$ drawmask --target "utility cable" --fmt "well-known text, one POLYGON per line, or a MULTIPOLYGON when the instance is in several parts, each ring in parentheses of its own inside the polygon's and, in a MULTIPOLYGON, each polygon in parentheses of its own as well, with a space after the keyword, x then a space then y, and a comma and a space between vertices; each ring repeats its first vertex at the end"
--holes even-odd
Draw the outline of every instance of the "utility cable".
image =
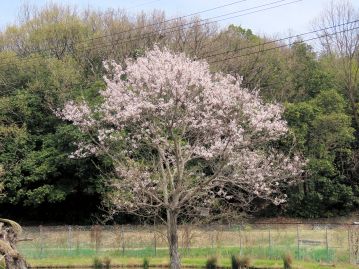
POLYGON ((352 21, 336 25, 323 28, 316 30, 311 31, 295 35, 293 35, 285 37, 278 39, 268 41, 257 44, 244 47, 237 48, 232 50, 228 50, 226 51, 213 54, 205 55, 201 56, 201 58, 206 58, 206 59, 229 53, 235 53, 244 50, 258 47, 283 41, 292 39, 297 38, 308 35, 331 29, 341 26, 343 26, 359 22, 359 20, 356 20, 352 21))
MULTIPOLYGON (((156 26, 169 22, 179 20, 184 18, 196 16, 201 14, 215 10, 226 7, 234 5, 243 2, 248 1, 250 0, 238 0, 240 1, 235 1, 230 3, 218 6, 208 9, 193 13, 182 16, 169 19, 165 20, 161 22, 155 23, 150 24, 119 32, 108 34, 92 38, 90 38, 86 40, 78 42, 77 44, 82 44, 86 43, 90 41, 94 41, 100 39, 106 38, 107 37, 111 37, 114 35, 118 35, 127 33, 138 30, 144 29, 149 27, 156 26)), ((54 50, 57 47, 53 46, 55 47, 48 48, 46 49, 33 52, 33 53, 37 53, 54 50)), ((2 57, 0 60, 3 60, 2 57)))
MULTIPOLYGON (((262 53, 272 50, 288 47, 287 43, 282 45, 273 47, 265 49, 258 51, 252 52, 245 54, 238 55, 227 58, 214 61, 210 61, 207 63, 211 64, 218 63, 218 62, 227 61, 233 59, 244 57, 255 54, 262 53)), ((329 33, 319 36, 307 39, 301 40, 295 43, 302 43, 306 42, 311 41, 329 36, 335 35, 337 34, 355 30, 358 29, 359 29, 359 26, 353 28, 339 31, 331 33, 329 33)))
MULTIPOLYGON (((275 4, 276 3, 287 1, 288 0, 280 0, 258 6, 237 11, 228 13, 223 15, 219 15, 214 17, 197 21, 195 22, 197 23, 202 21, 206 21, 206 23, 193 25, 191 28, 220 22, 221 21, 230 19, 251 14, 268 10, 302 1, 304 0, 297 0, 278 5, 261 9, 230 17, 215 21, 208 21, 209 20, 226 16, 262 7, 275 4)), ((123 44, 143 39, 144 38, 149 38, 154 36, 153 34, 159 35, 158 31, 152 31, 154 32, 146 33, 135 38, 124 40, 115 44, 123 44)), ((113 44, 103 43, 100 42, 94 46, 89 46, 85 47, 80 50, 76 51, 81 52, 88 50, 94 50, 98 48, 102 49, 106 47, 113 46, 113 44)), ((160 34, 166 34, 175 32, 183 30, 183 26, 192 25, 193 22, 183 24, 164 29, 162 30, 171 30, 173 31, 160 32, 160 34)), ((93 41, 102 38, 110 36, 105 34, 104 36, 94 38, 79 42, 76 44, 82 44, 86 42, 93 41)), ((39 56, 36 56, 28 60, 24 60, 25 62, 38 59, 43 58, 43 54, 39 56)), ((15 58, 18 56, 14 56, 4 57, 0 59, 0 61, 6 60, 8 59, 15 58)), ((43 52, 50 51, 55 48, 50 48, 46 49, 37 51, 37 53, 43 52)), ((119 32, 112 35, 117 35, 125 32, 119 32)), ((5 63, 0 65, 1 66, 7 63, 5 63)))

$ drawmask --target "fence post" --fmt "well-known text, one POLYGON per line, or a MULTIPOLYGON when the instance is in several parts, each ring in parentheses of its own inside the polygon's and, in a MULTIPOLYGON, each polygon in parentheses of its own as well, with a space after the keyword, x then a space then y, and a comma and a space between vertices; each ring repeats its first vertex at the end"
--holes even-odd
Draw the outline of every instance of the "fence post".
POLYGON ((328 234, 328 229, 326 226, 325 230, 326 234, 326 248, 327 256, 327 260, 329 263, 329 257, 330 259, 329 255, 330 257, 329 253, 329 249, 328 234))
POLYGON ((300 259, 300 241, 299 228, 299 224, 297 224, 297 253, 298 257, 296 258, 300 259))
POLYGON ((268 228, 269 226, 268 233, 268 239, 269 253, 268 251, 269 255, 269 259, 271 259, 272 255, 271 254, 271 244, 272 246, 271 237, 271 229, 269 225, 268 228))
POLYGON ((72 248, 72 244, 71 240, 72 236, 72 228, 69 224, 68 229, 67 244, 68 249, 68 253, 70 253, 72 248))
POLYGON ((75 226, 74 229, 74 233, 76 237, 76 252, 78 256, 80 252, 80 244, 79 229, 80 227, 79 226, 75 226))
POLYGON ((125 241, 124 243, 125 238, 123 225, 121 225, 121 236, 122 250, 122 255, 126 254, 125 253, 125 241))
POLYGON ((350 237, 351 233, 350 226, 348 228, 348 243, 349 259, 349 264, 353 263, 352 262, 352 260, 351 253, 352 255, 351 242, 350 237))
POLYGON ((95 244, 96 252, 97 254, 100 250, 102 237, 101 239, 102 234, 101 236, 102 231, 100 230, 102 230, 102 226, 98 225, 95 225, 95 244))
POLYGON ((221 237, 224 232, 224 228, 223 225, 220 225, 217 230, 216 233, 216 256, 218 252, 219 254, 219 251, 222 245, 221 244, 221 237))
POLYGON ((213 232, 211 231, 210 230, 210 233, 211 247, 213 251, 214 245, 213 232))
POLYGON ((156 228, 156 223, 154 222, 153 230, 154 234, 154 254, 156 257, 157 253, 157 243, 156 228))
POLYGON ((241 257, 242 253, 242 224, 240 224, 239 229, 239 240, 240 252, 239 254, 241 257))
POLYGON ((41 225, 39 226, 40 240, 40 258, 44 257, 43 256, 43 226, 41 225))

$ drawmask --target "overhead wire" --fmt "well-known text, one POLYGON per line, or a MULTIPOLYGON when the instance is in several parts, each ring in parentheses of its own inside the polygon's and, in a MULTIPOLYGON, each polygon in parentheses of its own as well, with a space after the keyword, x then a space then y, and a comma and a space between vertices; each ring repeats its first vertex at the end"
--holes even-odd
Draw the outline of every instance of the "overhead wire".
MULTIPOLYGON (((302 0, 296 0, 273 6, 234 16, 214 21, 208 21, 210 20, 230 15, 271 5, 282 2, 289 1, 287 0, 278 0, 276 1, 257 6, 236 11, 217 16, 210 18, 202 19, 196 22, 196 23, 206 21, 202 24, 197 24, 193 25, 194 22, 187 23, 178 25, 163 29, 162 31, 171 30, 166 32, 161 32, 162 35, 175 32, 183 30, 183 26, 194 25, 188 29, 205 25, 216 23, 222 21, 239 17, 256 13, 276 8, 294 3, 304 1, 302 0)), ((147 38, 153 37, 153 34, 159 34, 158 30, 143 34, 135 38, 123 40, 116 43, 116 45, 123 44, 147 38)), ((98 48, 102 49, 114 45, 107 42, 101 42, 93 46, 88 46, 77 50, 77 52, 82 52, 88 50, 94 50, 98 48)), ((85 41, 77 42, 77 44, 83 44, 87 42, 96 40, 110 36, 110 35, 102 35, 104 36, 89 39, 85 41)), ((112 35, 118 35, 118 34, 132 31, 136 29, 141 29, 144 27, 140 27, 131 30, 114 33, 112 35)), ((16 54, 15 56, 11 56, 0 58, 0 61, 6 60, 17 57, 16 54)), ((39 55, 32 58, 28 60, 24 60, 25 62, 42 58, 44 57, 39 55)), ((39 53, 50 51, 55 48, 51 48, 37 51, 35 52, 39 53)), ((179 17, 180 18, 188 17, 190 15, 179 17)), ((7 63, 2 63, 1 66, 7 63)), ((240 0, 236 2, 241 2, 240 0)), ((212 8, 208 10, 213 10, 212 8)), ((243 0, 241 1, 247 1, 243 0)))
MULTIPOLYGON (((212 61, 207 61, 209 65, 211 65, 222 62, 227 62, 231 60, 246 57, 253 55, 258 55, 263 54, 269 51, 290 47, 289 46, 288 44, 282 44, 284 45, 280 45, 273 47, 272 47, 265 49, 260 49, 262 50, 237 55, 230 57, 212 61)), ((303 43, 315 40, 329 36, 331 36, 346 32, 357 30, 359 30, 359 26, 350 29, 346 29, 338 31, 335 31, 331 33, 328 33, 314 37, 300 40, 293 42, 293 44, 303 43)), ((315 33, 317 32, 326 30, 337 27, 342 26, 348 25, 354 23, 359 22, 359 20, 354 20, 356 21, 346 22, 348 23, 339 24, 324 28, 316 30, 311 32, 315 33)), ((264 85, 265 88, 269 88, 275 86, 282 86, 282 84, 280 83, 272 83, 264 85)), ((308 31, 307 33, 303 33, 302 35, 308 34, 308 31)), ((263 88, 263 85, 261 85, 260 88, 263 88)), ((259 44, 260 47, 263 44, 259 44)), ((297 35, 295 36, 299 36, 301 35, 297 35)), ((289 37, 285 38, 288 39, 289 37)), ((272 42, 267 42, 270 43, 272 42)))
MULTIPOLYGON (((192 17, 198 15, 215 10, 223 8, 237 4, 243 2, 250 1, 248 0, 238 0, 240 1, 235 1, 227 4, 221 5, 215 7, 200 11, 177 17, 154 23, 142 26, 136 27, 135 28, 122 31, 113 33, 91 38, 88 39, 83 41, 77 42, 77 44, 84 44, 90 41, 94 41, 100 39, 106 38, 107 37, 111 37, 114 35, 118 35, 127 33, 138 30, 144 29, 149 27, 156 26, 170 22, 182 19, 189 17, 192 17)), ((36 52, 43 52, 50 51, 57 48, 54 45, 53 47, 37 51, 33 51, 36 52)), ((3 58, 0 59, 1 61, 3 58)))
MULTIPOLYGON (((272 50, 283 48, 289 46, 286 44, 282 44, 284 45, 281 45, 265 49, 259 51, 251 52, 246 54, 236 55, 231 57, 218 60, 214 61, 210 61, 207 63, 211 64, 224 61, 228 61, 229 60, 243 57, 259 53, 263 53, 272 50)), ((359 25, 358 27, 356 27, 349 29, 338 31, 331 33, 327 33, 323 35, 311 38, 301 40, 295 43, 302 43, 311 41, 329 36, 335 35, 337 34, 355 30, 359 29, 359 25)))
MULTIPOLYGON (((351 24, 359 22, 359 20, 352 21, 327 27, 312 31, 294 35, 289 36, 274 40, 270 40, 270 41, 244 47, 232 50, 227 50, 227 51, 204 55, 196 59, 207 59, 226 54, 239 52, 248 49, 259 47, 264 47, 265 45, 272 44, 286 40, 290 39, 297 38, 307 35, 316 33, 334 28, 351 24)), ((242 57, 251 55, 276 49, 283 48, 289 46, 286 44, 281 45, 253 52, 248 53, 244 55, 238 55, 214 61, 207 61, 211 64, 227 60, 234 58, 242 57)), ((331 34, 326 34, 322 36, 313 38, 305 39, 300 42, 306 42, 314 40, 330 35, 337 34, 341 32, 345 32, 346 30, 343 31, 335 32, 331 34)), ((347 29, 350 30, 354 30, 358 28, 347 29)))
MULTIPOLYGON (((335 25, 328 27, 300 34, 290 36, 257 44, 228 51, 221 52, 208 55, 205 55, 198 59, 206 59, 215 57, 221 55, 230 53, 234 53, 242 51, 246 49, 249 49, 257 47, 262 47, 266 45, 275 43, 294 38, 298 38, 307 35, 317 33, 321 31, 327 30, 341 26, 343 26, 359 22, 359 20, 356 20, 344 23, 335 25)), ((288 47, 288 44, 282 44, 282 45, 271 47, 266 49, 262 49, 257 51, 237 55, 212 61, 208 61, 209 64, 213 64, 221 62, 240 58, 252 55, 264 53, 269 51, 278 49, 288 47)), ((340 31, 336 31, 332 33, 327 33, 323 35, 296 41, 293 43, 302 43, 311 41, 325 37, 335 35, 341 33, 355 30, 359 29, 359 26, 349 29, 345 29, 340 31)), ((84 85, 81 83, 76 83, 72 84, 68 84, 67 87, 82 86, 84 85)), ((274 84, 270 84, 270 86, 274 86, 274 84)))
POLYGON ((227 50, 223 52, 218 52, 218 53, 202 55, 201 58, 206 58, 206 59, 226 54, 231 53, 235 53, 244 50, 258 47, 276 43, 292 39, 297 38, 311 34, 319 33, 320 32, 338 27, 356 23, 359 23, 359 19, 357 20, 331 26, 303 33, 289 36, 277 39, 259 43, 254 45, 251 45, 234 49, 232 50, 227 50))
MULTIPOLYGON (((289 0, 280 0, 276 1, 262 5, 253 7, 232 12, 226 14, 220 15, 214 17, 198 20, 200 21, 190 22, 174 26, 161 30, 160 34, 162 35, 177 32, 186 29, 186 30, 197 27, 216 23, 227 20, 244 16, 264 11, 276 8, 295 3, 303 1, 304 0, 295 0, 282 4, 253 11, 245 13, 230 17, 225 18, 218 20, 212 20, 222 17, 242 12, 270 5, 281 2, 287 1, 289 0), (181 27, 187 26, 191 26, 189 25, 194 25, 191 27, 186 28, 181 27), (201 24, 196 24, 199 22, 205 22, 201 24), (162 32, 165 30, 169 30, 171 31, 162 32)), ((151 31, 153 32, 146 33, 135 38, 123 40, 116 44, 123 44, 143 39, 144 38, 149 38, 154 36, 153 34, 157 35, 160 33, 157 31, 151 31)), ((113 44, 107 44, 101 43, 95 45, 98 47, 105 48, 103 47, 113 46, 113 44)), ((92 46, 91 47, 87 47, 84 49, 95 49, 97 48, 92 46)))
MULTIPOLYGON (((265 52, 278 49, 288 47, 288 45, 286 44, 282 44, 284 45, 281 45, 265 49, 244 54, 237 55, 230 57, 208 62, 208 64, 214 64, 220 62, 227 61, 239 58, 257 54, 265 53, 265 52)), ((328 36, 336 35, 337 34, 355 30, 359 29, 359 26, 350 29, 340 30, 342 31, 337 31, 323 35, 301 40, 294 43, 302 43, 322 38, 328 36)), ((72 84, 68 84, 67 87, 82 86, 84 85, 81 83, 74 83, 72 84)), ((340 25, 336 25, 331 28, 333 28, 338 26, 340 25)), ((277 85, 275 84, 270 84, 270 86, 277 85)))
MULTIPOLYGON (((129 43, 135 41, 141 40, 145 38, 150 38, 157 34, 163 35, 180 31, 185 29, 182 27, 193 25, 192 27, 188 27, 186 30, 197 27, 217 23, 222 21, 244 16, 276 8, 294 3, 304 1, 302 0, 295 0, 282 4, 253 11, 230 17, 225 18, 218 20, 212 20, 231 15, 250 10, 257 9, 257 8, 275 4, 280 2, 289 1, 287 0, 278 0, 273 2, 253 7, 240 10, 209 18, 198 20, 200 21, 190 22, 170 27, 162 30, 160 33, 156 30, 148 33, 143 34, 137 37, 130 39, 123 40, 116 43, 116 45, 129 43), (196 24, 200 22, 205 22, 201 24, 196 24), (164 31, 169 30, 171 31, 164 31)), ((79 51, 83 51, 87 49, 93 50, 91 49, 103 48, 113 46, 113 44, 109 44, 107 43, 100 43, 95 46, 91 46, 83 48, 79 51)))
MULTIPOLYGON (((202 56, 202 57, 198 59, 206 59, 230 53, 234 53, 248 49, 265 46, 266 45, 275 43, 294 38, 296 38, 307 35, 317 33, 321 31, 328 30, 336 27, 343 26, 359 22, 359 19, 354 21, 347 22, 345 23, 339 24, 324 28, 300 34, 290 36, 253 45, 232 50, 202 56)), ((265 49, 261 49, 261 50, 233 56, 221 59, 212 61, 208 61, 209 64, 212 64, 225 61, 248 56, 282 48, 288 47, 287 43, 282 45, 273 47, 265 49)), ((295 43, 302 43, 333 35, 344 32, 359 29, 359 27, 355 27, 347 30, 338 31, 320 36, 315 37, 301 40, 295 43)), ((32 58, 28 60, 34 60, 32 58)), ((259 11, 254 11, 257 12, 259 11)))

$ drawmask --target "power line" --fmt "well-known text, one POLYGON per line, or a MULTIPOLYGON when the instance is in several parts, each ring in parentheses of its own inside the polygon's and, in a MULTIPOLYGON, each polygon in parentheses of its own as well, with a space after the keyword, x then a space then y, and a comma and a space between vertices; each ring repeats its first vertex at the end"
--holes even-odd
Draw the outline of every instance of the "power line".
MULTIPOLYGON (((253 48, 286 40, 306 35, 311 34, 330 29, 341 26, 343 26, 358 22, 359 20, 348 22, 316 30, 300 34, 290 36, 266 42, 237 49, 208 55, 203 56, 200 58, 210 58, 224 54, 233 53, 247 49, 253 48)), ((211 64, 232 59, 237 58, 243 57, 255 54, 263 53, 268 51, 286 47, 288 46, 285 44, 283 45, 277 46, 270 48, 258 51, 240 55, 235 56, 219 60, 208 62, 211 64)), ((359 28, 359 27, 355 27, 355 28, 339 31, 329 34, 327 34, 317 37, 301 40, 300 43, 302 43, 318 39, 329 35, 333 35, 344 32, 354 30, 359 28)), ((261 9, 256 11, 240 15, 251 14, 255 12, 262 11, 261 9)), ((286 0, 281 1, 277 1, 268 4, 273 4, 273 3, 285 1, 286 0)), ((286 4, 288 4, 299 1, 294 1, 286 4)), ((33 58, 28 60, 34 60, 33 58)), ((223 14, 219 16, 224 16, 223 14)), ((303 0, 298 0, 301 1, 303 0)), ((270 7, 273 8, 275 7, 270 7)), ((224 14, 227 15, 229 14, 224 14)), ((5 59, 7 58, 2 58, 5 59)))
MULTIPOLYGON (((206 21, 205 23, 201 24, 194 25, 190 28, 206 25, 230 19, 252 14, 272 9, 302 1, 304 0, 296 0, 278 5, 261 9, 230 17, 215 21, 208 21, 209 20, 226 16, 241 12, 259 8, 259 7, 263 7, 281 2, 288 1, 286 0, 279 0, 273 2, 249 8, 216 16, 211 18, 200 20, 196 22, 206 21)), ((148 33, 141 35, 135 38, 125 40, 118 43, 115 45, 128 43, 134 41, 140 40, 144 38, 148 38, 153 36, 153 34, 158 34, 158 31, 153 31, 148 33)), ((163 29, 172 31, 162 32, 162 34, 166 34, 171 33, 182 30, 184 26, 191 25, 194 23, 192 22, 183 24, 163 29)), ((98 48, 105 48, 113 45, 114 44, 103 43, 99 42, 96 46, 91 46, 85 47, 77 52, 82 52, 88 49, 90 50, 94 50, 98 48)), ((93 38, 86 41, 78 42, 79 45, 86 42, 91 41, 110 36, 110 35, 104 35, 104 36, 93 38)), ((28 62, 34 60, 43 58, 43 56, 36 56, 32 58, 24 61, 24 62, 28 62)), ((17 57, 16 55, 14 56, 4 57, 0 60, 5 60, 17 57)), ((43 50, 37 52, 45 52, 55 48, 50 48, 43 50)), ((116 35, 126 32, 131 32, 130 31, 119 32, 111 35, 116 35)), ((7 63, 5 63, 0 65, 1 66, 7 63)), ((247 1, 243 0, 241 1, 247 1)))
MULTIPOLYGON (((257 51, 239 55, 218 60, 214 61, 208 61, 207 60, 208 64, 213 64, 239 58, 250 56, 252 55, 265 53, 265 52, 282 48, 288 47, 287 43, 282 45, 273 47, 257 51)), ((352 28, 325 34, 311 38, 305 39, 299 41, 293 42, 295 43, 303 43, 311 41, 322 38, 327 36, 331 36, 346 32, 353 31, 359 29, 359 26, 352 28)), ((311 32, 316 32, 333 28, 345 25, 348 25, 352 23, 359 22, 359 19, 354 21, 336 25, 330 27, 319 29, 315 31, 311 32)), ((282 83, 271 83, 264 86, 266 88, 274 86, 282 85, 282 83)), ((301 35, 303 35, 309 33, 305 33, 301 35)), ((259 87, 263 88, 262 86, 259 87)))
MULTIPOLYGON (((184 28, 181 28, 185 26, 194 25, 192 27, 188 27, 187 30, 196 27, 220 22, 226 20, 256 13, 272 9, 291 4, 302 1, 304 0, 296 0, 286 3, 249 12, 242 14, 222 19, 213 21, 207 21, 211 20, 246 11, 255 9, 266 6, 275 4, 280 2, 289 1, 287 0, 278 0, 273 2, 249 8, 240 10, 209 18, 203 19, 196 21, 196 23, 201 22, 205 23, 193 25, 193 22, 178 25, 163 29, 160 33, 162 35, 172 33, 180 31, 184 28), (171 31, 164 31, 169 30, 171 31)), ((151 31, 153 32, 146 33, 135 38, 124 40, 115 44, 124 44, 135 41, 141 40, 144 38, 149 38, 154 36, 154 35, 159 33, 158 31, 151 31)), ((87 49, 94 50, 92 49, 103 48, 113 46, 113 44, 104 43, 100 43, 95 46, 89 46, 81 49, 80 51, 83 51, 87 49)), ((113 35, 117 35, 116 33, 113 35)))
MULTIPOLYGON (((230 3, 218 6, 208 9, 189 14, 182 16, 169 19, 165 20, 161 22, 155 23, 150 24, 123 31, 104 35, 92 38, 90 38, 85 41, 81 41, 76 44, 85 44, 90 41, 94 41, 100 39, 113 36, 114 34, 117 35, 123 34, 138 30, 144 29, 148 27, 157 26, 169 22, 195 16, 198 15, 215 10, 234 5, 243 2, 250 1, 248 0, 238 0, 240 1, 235 1, 230 3)), ((48 51, 52 51, 50 50, 56 49, 56 47, 53 47, 42 50, 36 51, 38 53, 48 51)))
MULTIPOLYGON (((207 21, 203 24, 195 25, 192 27, 207 25, 207 24, 216 23, 225 20, 258 12, 274 8, 288 4, 291 4, 295 2, 304 1, 302 0, 297 0, 284 4, 256 11, 227 18, 220 20, 207 22, 210 20, 250 10, 265 6, 272 5, 276 3, 287 1, 288 0, 279 0, 273 2, 254 7, 232 12, 206 19, 200 20, 196 22, 207 21)), ((201 12, 193 13, 190 15, 183 16, 178 18, 171 19, 163 22, 146 26, 139 27, 129 30, 114 33, 93 38, 88 39, 85 41, 78 42, 77 44, 84 44, 87 42, 114 36, 124 33, 127 33, 138 29, 142 29, 147 27, 165 23, 165 22, 183 18, 188 17, 192 15, 214 10, 220 8, 218 7, 210 9, 201 12)), ((122 44, 134 41, 141 40, 141 39, 151 37, 152 34, 158 34, 158 31, 154 31, 147 33, 143 34, 135 38, 125 40, 116 44, 122 44)), ((105 47, 112 46, 112 44, 104 43, 100 42, 94 46, 88 46, 79 51, 83 51, 87 49, 96 49, 96 47, 104 48, 105 47)), ((176 29, 178 31, 182 30, 181 26, 182 27, 193 24, 193 22, 182 24, 163 29, 162 31, 176 29)), ((57 48, 54 47, 46 49, 37 51, 37 53, 49 51, 57 48)), ((224 7, 240 2, 247 1, 249 0, 243 0, 220 6, 220 7, 224 7)), ((15 58, 17 56, 11 56, 9 57, 5 57, 0 60, 3 60, 11 58, 15 58)), ((161 34, 172 33, 176 31, 174 30, 172 31, 168 31, 161 34)), ((41 58, 42 56, 36 57, 41 58)))
MULTIPOLYGON (((282 41, 293 38, 315 33, 326 30, 355 23, 359 21, 359 20, 356 20, 344 23, 335 25, 328 27, 304 33, 290 36, 258 44, 227 51, 221 52, 215 54, 205 55, 198 59, 205 58, 210 58, 221 55, 231 53, 233 53, 247 49, 253 48, 282 41)), ((319 37, 307 39, 300 42, 304 42, 313 40, 318 39, 324 37, 328 35, 332 35, 340 33, 357 29, 358 27, 350 29, 349 29, 337 32, 331 34, 327 34, 319 37)), ((280 45, 282 46, 278 46, 264 50, 260 51, 259 52, 263 52, 274 49, 279 48, 285 47, 288 45, 280 45)), ((244 55, 240 55, 239 57, 253 54, 258 53, 258 52, 252 52, 252 53, 244 55)), ((209 62, 212 63, 221 61, 220 59, 219 61, 209 62)), ((33 58, 32 58, 28 60, 33 60, 33 58)), ((234 56, 237 57, 239 56, 234 56)))
MULTIPOLYGON (((238 58, 249 56, 251 55, 264 53, 268 51, 283 48, 289 46, 285 44, 283 45, 277 46, 266 49, 253 52, 245 54, 243 54, 231 57, 218 60, 209 62, 207 63, 211 64, 226 61, 238 58)), ((350 29, 346 29, 341 31, 337 31, 332 33, 319 36, 303 40, 302 40, 296 43, 302 43, 314 40, 328 36, 334 35, 345 32, 352 31, 358 29, 359 29, 359 26, 350 29)), ((68 87, 83 86, 83 83, 73 83, 66 86, 68 87)), ((277 83, 273 83, 268 86, 280 85, 277 83)), ((332 26, 335 27, 340 25, 335 25, 337 26, 332 26)))
MULTIPOLYGON (((200 12, 197 13, 193 13, 193 14, 180 17, 168 20, 162 22, 140 27, 125 31, 112 33, 107 35, 104 35, 99 37, 88 39, 89 42, 90 41, 101 39, 106 37, 110 37, 140 29, 143 29, 148 27, 155 26, 166 23, 166 22, 178 20, 188 17, 192 16, 193 17, 198 14, 200 14, 200 12)), ((211 20, 235 14, 250 10, 267 6, 282 2, 289 1, 287 0, 278 0, 276 1, 256 6, 249 8, 239 10, 208 18, 202 19, 196 22, 201 22, 211 20)), ((185 26, 193 24, 193 22, 188 22, 190 23, 181 24, 177 26, 172 27, 163 29, 163 30, 167 30, 171 29, 185 26)), ((293 3, 302 1, 304 0, 297 0, 290 2, 290 4, 293 3)), ((213 23, 221 21, 222 20, 218 20, 211 22, 206 22, 209 23, 213 23)), ((145 34, 157 33, 157 31, 153 32, 147 33, 145 34)), ((231 18, 222 19, 224 20, 234 18, 236 17, 229 17, 231 18)), ((241 0, 243 1, 238 1, 240 2, 249 1, 247 0, 241 0)), ((206 12, 210 11, 215 9, 209 9, 211 10, 206 10, 206 12)), ((223 5, 225 6, 220 6, 222 7, 229 6, 227 5, 223 5)), ((277 5, 279 6, 274 6, 276 7, 283 6, 281 5, 277 5)), ((84 43, 88 41, 82 42, 78 42, 80 43, 84 43)))
MULTIPOLYGON (((280 2, 289 1, 287 0, 279 0, 273 2, 253 7, 232 12, 217 16, 196 21, 196 23, 201 22, 205 22, 201 24, 192 25, 195 23, 191 22, 187 23, 178 25, 163 29, 159 34, 166 34, 176 32, 182 30, 184 26, 193 25, 192 27, 186 28, 189 29, 196 27, 220 22, 226 20, 240 17, 272 9, 302 1, 304 0, 295 0, 290 2, 261 9, 234 16, 212 21, 212 20, 242 12, 255 9, 266 6, 275 4, 280 2), (173 30, 171 31, 161 32, 165 30, 173 30)), ((146 33, 135 38, 122 41, 116 44, 123 44, 139 40, 153 36, 153 34, 158 34, 158 31, 151 31, 153 32, 146 33)), ((109 46, 112 46, 112 44, 100 43, 95 46, 90 47, 86 47, 83 49, 95 48, 101 46, 101 48, 109 46), (106 44, 104 47, 100 45, 106 44)), ((117 33, 113 34, 117 36, 117 33)))
MULTIPOLYGON (((207 62, 210 64, 212 64, 220 62, 243 57, 255 54, 262 53, 272 50, 283 48, 289 46, 286 44, 282 44, 284 45, 277 46, 254 52, 251 52, 246 54, 238 55, 223 59, 207 62)), ((359 26, 353 28, 335 32, 307 39, 302 40, 296 43, 302 43, 315 40, 318 39, 328 36, 337 35, 335 34, 343 33, 348 31, 352 31, 358 29, 359 29, 359 26)))
POLYGON ((334 28, 341 26, 343 26, 359 22, 359 20, 356 20, 352 21, 336 25, 307 32, 295 35, 293 35, 278 39, 260 43, 255 45, 252 45, 235 49, 217 53, 215 54, 204 55, 200 57, 202 58, 206 58, 206 59, 229 53, 234 53, 247 49, 249 49, 279 42, 296 38, 307 35, 316 33, 334 28))
MULTIPOLYGON (((199 59, 211 58, 217 56, 225 54, 238 52, 247 49, 263 46, 274 43, 282 41, 289 39, 319 32, 326 30, 359 22, 359 20, 356 20, 344 23, 335 25, 328 27, 300 34, 290 36, 258 44, 240 48, 238 49, 227 51, 217 53, 203 56, 199 59)), ((211 64, 231 59, 236 58, 262 53, 267 51, 285 47, 289 46, 286 44, 282 44, 284 45, 277 46, 270 48, 262 50, 240 55, 235 56, 215 61, 208 62, 211 64)), ((354 28, 333 32, 335 33, 326 34, 317 37, 306 39, 299 41, 299 43, 302 43, 314 40, 328 36, 334 35, 336 34, 359 29, 359 26, 354 28)), ((29 59, 32 60, 34 59, 29 59)))

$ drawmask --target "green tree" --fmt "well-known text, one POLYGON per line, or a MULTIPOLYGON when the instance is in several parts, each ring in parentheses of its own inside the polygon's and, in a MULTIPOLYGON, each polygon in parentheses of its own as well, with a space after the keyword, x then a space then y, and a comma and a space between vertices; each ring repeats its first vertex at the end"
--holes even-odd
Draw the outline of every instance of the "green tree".
POLYGON ((308 159, 307 169, 308 177, 308 181, 300 185, 300 187, 292 189, 289 194, 289 198, 288 213, 295 216, 304 217, 327 217, 345 214, 354 209, 358 204, 357 191, 357 187, 347 172, 352 151, 351 144, 354 140, 354 130, 351 126, 351 117, 346 113, 347 105, 344 98, 335 90, 322 91, 315 97, 307 101, 287 105, 285 116, 295 135, 298 146, 308 159))
POLYGON ((0 100, 0 162, 5 168, 3 182, 7 195, 1 198, 1 203, 9 209, 13 206, 23 208, 30 212, 39 211, 38 208, 45 205, 59 206, 70 199, 77 201, 85 200, 94 202, 86 212, 89 216, 91 210, 95 211, 105 190, 104 178, 100 176, 99 167, 106 169, 103 161, 93 158, 82 160, 69 159, 68 156, 75 147, 74 143, 80 138, 80 133, 66 123, 62 122, 53 115, 52 107, 59 104, 71 96, 82 96, 82 87, 88 88, 90 93, 95 93, 95 87, 101 87, 101 84, 82 82, 83 74, 75 61, 66 57, 60 60, 55 58, 46 58, 35 61, 21 61, 17 58, 13 59, 11 65, 1 67, 3 72, 8 74, 6 83, 2 86, 4 90, 0 100))

